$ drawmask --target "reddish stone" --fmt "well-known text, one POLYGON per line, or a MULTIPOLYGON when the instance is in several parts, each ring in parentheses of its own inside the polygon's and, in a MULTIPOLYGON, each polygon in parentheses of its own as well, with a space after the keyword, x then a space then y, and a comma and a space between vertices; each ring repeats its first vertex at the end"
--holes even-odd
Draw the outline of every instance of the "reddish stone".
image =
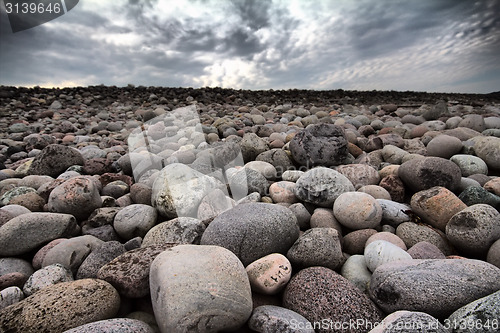
POLYGON ((391 196, 392 200, 398 202, 404 202, 405 194, 405 188, 403 183, 401 179, 396 175, 390 175, 385 177, 380 181, 379 185, 387 190, 391 196))

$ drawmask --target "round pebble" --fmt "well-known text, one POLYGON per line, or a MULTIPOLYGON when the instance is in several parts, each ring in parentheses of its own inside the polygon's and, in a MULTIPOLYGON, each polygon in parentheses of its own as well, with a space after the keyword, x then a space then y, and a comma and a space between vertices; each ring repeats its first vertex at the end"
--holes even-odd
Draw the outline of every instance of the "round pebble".
POLYGON ((335 201, 333 208, 334 215, 339 222, 344 226, 354 230, 372 228, 379 226, 382 218, 382 208, 374 198, 366 193, 358 192, 348 192, 340 195, 335 201))
POLYGON ((263 257, 253 262, 246 267, 246 269, 252 290, 259 293, 271 295, 276 294, 284 288, 290 279, 292 271, 292 267, 290 261, 284 256, 278 253, 274 253, 263 257))

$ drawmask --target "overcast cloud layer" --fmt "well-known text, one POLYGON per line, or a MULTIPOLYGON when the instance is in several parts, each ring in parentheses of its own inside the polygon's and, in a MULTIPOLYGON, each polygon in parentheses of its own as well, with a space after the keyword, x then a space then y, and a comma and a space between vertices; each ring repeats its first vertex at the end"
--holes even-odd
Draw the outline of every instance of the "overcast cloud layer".
POLYGON ((99 0, 80 0, 79 4, 66 14, 40 26, 13 34, 2 3, 0 30, 0 84, 22 86, 81 86, 102 84, 122 86, 130 84, 150 86, 191 87, 216 86, 241 89, 338 89, 489 93, 500 89, 500 0, 471 1, 467 0, 355 0, 306 1, 294 0, 273 1, 257 0, 212 1, 150 0, 109 1, 99 0))

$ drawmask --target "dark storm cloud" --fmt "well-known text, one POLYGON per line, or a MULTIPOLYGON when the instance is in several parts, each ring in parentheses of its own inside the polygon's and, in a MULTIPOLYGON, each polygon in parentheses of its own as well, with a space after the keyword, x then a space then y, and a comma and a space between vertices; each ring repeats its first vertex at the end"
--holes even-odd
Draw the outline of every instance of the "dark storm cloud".
POLYGON ((491 0, 474 2, 457 0, 381 1, 265 1, 243 0, 221 1, 204 0, 182 1, 133 0, 108 2, 87 0, 81 2, 68 14, 51 22, 13 35, 3 14, 0 26, 0 84, 29 85, 68 82, 79 84, 110 84, 175 85, 179 86, 220 85, 236 88, 266 89, 271 88, 441 90, 473 90, 486 92, 500 89, 491 87, 491 82, 499 82, 491 73, 499 73, 498 56, 500 49, 500 0, 491 0))

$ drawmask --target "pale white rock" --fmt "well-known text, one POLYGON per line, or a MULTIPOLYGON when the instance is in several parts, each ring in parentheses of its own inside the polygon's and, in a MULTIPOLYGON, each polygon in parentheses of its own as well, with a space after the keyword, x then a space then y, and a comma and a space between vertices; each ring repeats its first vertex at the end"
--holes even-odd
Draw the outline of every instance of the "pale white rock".
POLYGON ((411 208, 408 204, 400 203, 390 200, 380 199, 376 199, 382 209, 382 222, 386 223, 396 228, 400 223, 411 221, 411 218, 406 212, 411 210, 411 208))
POLYGON ((0 293, 0 310, 8 306, 16 303, 24 299, 25 296, 20 288, 16 286, 12 286, 1 290, 0 293))
POLYGON ((74 281, 73 276, 71 272, 66 268, 60 264, 53 264, 40 269, 33 273, 28 279, 23 288, 23 291, 26 296, 29 296, 42 289, 45 287, 58 283, 63 282, 74 281))
POLYGON ((341 275, 352 283, 364 293, 368 294, 371 277, 371 273, 368 269, 366 265, 366 261, 364 255, 353 255, 348 258, 344 264, 341 269, 341 275))
POLYGON ((367 267, 373 273, 377 267, 383 264, 390 262, 402 260, 412 260, 412 256, 399 247, 387 241, 381 240, 377 240, 367 245, 365 248, 364 254, 367 267))
POLYGON ((290 279, 292 270, 291 262, 283 255, 278 253, 272 253, 253 262, 246 267, 247 272, 252 289, 253 290, 259 293, 272 295, 277 293, 284 288, 290 279))
POLYGON ((162 169, 154 182, 152 190, 152 204, 163 217, 172 218, 179 216, 197 217, 198 207, 203 198, 210 192, 216 188, 225 189, 224 184, 214 177, 204 174, 193 169, 186 165, 177 163, 173 163, 162 169))
POLYGON ((205 245, 179 245, 166 250, 156 257, 150 268, 150 288, 152 304, 156 319, 161 332, 213 332, 237 330, 247 321, 252 312, 252 303, 251 288, 245 268, 239 259, 230 251, 219 246, 205 245))

